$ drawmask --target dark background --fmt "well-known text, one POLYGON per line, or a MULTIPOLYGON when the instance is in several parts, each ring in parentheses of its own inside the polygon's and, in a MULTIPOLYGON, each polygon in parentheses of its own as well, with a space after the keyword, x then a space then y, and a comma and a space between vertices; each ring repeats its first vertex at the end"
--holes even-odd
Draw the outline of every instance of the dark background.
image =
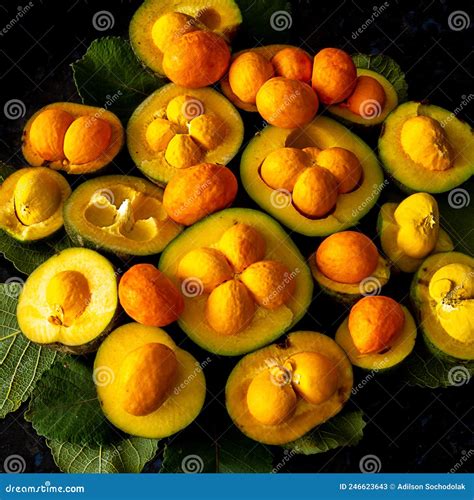
MULTIPOLYGON (((427 100, 452 110, 472 91, 474 65, 472 21, 474 17, 472 2, 410 2, 392 1, 376 21, 354 40, 352 35, 382 2, 344 1, 313 1, 293 1, 293 23, 290 40, 313 53, 326 46, 340 47, 350 52, 384 53, 394 58, 404 70, 408 81, 410 99, 427 100), (448 15, 456 10, 463 10, 471 18, 471 27, 462 31, 452 31, 448 25, 448 15)), ((140 1, 35 1, 29 12, 0 39, 0 160, 16 166, 24 166, 19 145, 22 125, 33 112, 47 103, 64 100, 78 101, 69 64, 82 56, 92 39, 107 35, 126 35, 130 18, 140 1), (111 11, 115 20, 114 28, 100 33, 92 26, 92 16, 99 10, 111 11), (25 116, 16 120, 7 119, 1 111, 9 99, 20 99, 26 106, 25 116)), ((380 458, 383 472, 448 472, 473 446, 472 386, 435 390, 408 387, 398 371, 390 375, 375 378, 351 400, 350 406, 363 408, 367 423, 364 439, 357 447, 339 449, 321 455, 291 458, 284 470, 294 472, 359 472, 359 461, 364 455, 373 454, 380 458)), ((27 472, 49 472, 57 470, 44 442, 24 420, 23 408, 0 423, 0 464, 10 454, 21 454, 27 461, 27 472)), ((206 409, 191 430, 203 427, 214 437, 223 433, 228 424, 223 406, 222 391, 227 375, 235 362, 214 357, 205 373, 209 384, 209 395, 206 409)), ((347 311, 315 293, 315 299, 306 317, 299 326, 332 334, 347 311)), ((386 292, 407 304, 408 278, 395 276, 386 292)), ((0 25, 5 26, 27 2, 12 2, 0 3, 0 25)), ((308 256, 316 247, 318 240, 291 235, 303 253, 308 256)), ((374 238, 376 209, 362 221, 360 229, 374 238)), ((245 115, 247 139, 261 126, 261 118, 245 115)), ((201 361, 209 355, 195 347, 175 329, 174 333, 201 361)), ((0 280, 19 274, 9 263, 1 260, 0 280)), ((117 159, 123 172, 135 168, 125 151, 117 159)), ((375 148, 378 130, 360 132, 363 138, 375 148)), ((459 116, 472 124, 473 107, 470 103, 459 116)), ((254 46, 263 42, 260 38, 236 41, 242 46, 254 46)), ((253 203, 241 192, 236 205, 254 207, 253 203)), ((455 240, 464 235, 457 225, 448 228, 455 240)), ((460 212, 459 216, 471 221, 468 230, 472 231, 472 210, 460 212)), ((464 472, 473 470, 473 458, 457 471, 464 472)), ((156 471, 161 463, 159 459, 147 466, 147 471, 156 471)), ((398 194, 390 189, 381 197, 381 202, 398 194)), ((281 459, 281 451, 275 449, 275 464, 281 459)), ((359 381, 364 374, 357 373, 359 381)), ((191 441, 189 453, 193 453, 191 441)))

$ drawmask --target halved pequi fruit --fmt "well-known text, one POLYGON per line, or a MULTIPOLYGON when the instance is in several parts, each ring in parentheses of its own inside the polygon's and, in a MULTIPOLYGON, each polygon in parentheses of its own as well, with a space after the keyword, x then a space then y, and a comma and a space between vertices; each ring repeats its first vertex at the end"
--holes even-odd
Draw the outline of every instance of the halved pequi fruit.
POLYGON ((183 14, 189 17, 183 21, 180 20, 168 23, 182 36, 197 26, 206 29, 222 36, 229 41, 235 33, 242 20, 241 12, 236 2, 229 0, 190 1, 186 0, 145 0, 134 14, 130 23, 129 32, 130 42, 135 53, 142 62, 156 73, 164 76, 163 65, 163 50, 157 45, 162 45, 161 38, 170 39, 171 32, 165 37, 166 23, 160 22, 163 17, 175 13, 183 14))
POLYGON ((4 230, 8 235, 22 242, 36 241, 50 236, 63 227, 62 209, 65 201, 71 193, 71 189, 67 181, 61 174, 45 167, 27 167, 18 170, 5 179, 0 188, 0 229, 4 230))
POLYGON ((392 298, 377 295, 364 297, 352 307, 349 317, 344 320, 336 332, 335 340, 345 352, 353 365, 366 370, 383 371, 394 367, 403 361, 413 350, 415 343, 417 330, 415 322, 407 308, 396 302, 392 298))
POLYGON ((436 253, 453 251, 454 246, 450 236, 440 226, 440 219, 438 205, 434 197, 426 193, 415 193, 399 203, 387 203, 382 206, 379 213, 377 226, 383 251, 394 266, 403 272, 411 273, 416 271, 428 255, 436 253))
POLYGON ((39 266, 27 279, 20 295, 16 312, 19 326, 24 335, 33 342, 65 352, 80 354, 95 351, 103 338, 115 325, 119 310, 117 290, 117 275, 111 263, 104 257, 92 250, 80 248, 69 248, 55 255, 39 266))
MULTIPOLYGON (((244 50, 237 52, 232 56, 231 63, 239 56, 247 52, 249 52, 265 58, 270 63, 274 56, 283 49, 294 48, 293 46, 284 44, 271 44, 273 45, 262 46, 244 50)), ((233 92, 229 82, 229 77, 227 74, 220 82, 222 93, 238 108, 248 112, 258 112, 257 107, 255 103, 244 102, 233 92)))
POLYGON ((36 112, 27 122, 23 131, 22 142, 22 154, 31 166, 47 166, 55 170, 62 170, 70 174, 86 174, 96 172, 109 164, 119 152, 124 142, 124 129, 118 117, 113 113, 102 108, 67 102, 57 102, 45 106, 36 112))
MULTIPOLYGON (((252 139, 242 154, 240 170, 242 183, 248 194, 266 211, 294 231, 309 236, 325 236, 355 225, 375 204, 384 186, 384 178, 376 156, 368 145, 342 125, 329 118, 320 116, 301 130, 282 129, 269 126, 252 139), (294 206, 294 199, 288 187, 279 186, 272 189, 261 177, 261 168, 264 161, 269 154, 284 147, 289 148, 302 148, 315 147, 323 150, 327 148, 343 148, 353 153, 360 164, 362 172, 359 181, 354 189, 344 193, 340 192, 334 200, 335 206, 329 214, 318 218, 306 216, 294 206)), ((316 166, 308 167, 301 175, 307 175, 316 166)), ((302 178, 302 185, 307 180, 302 178)), ((320 201, 324 196, 317 196, 320 201)), ((327 190, 322 193, 327 195, 327 190)))
POLYGON ((344 304, 352 304, 364 296, 378 294, 383 286, 387 284, 390 277, 390 267, 388 263, 379 253, 377 248, 368 237, 360 233, 352 231, 345 231, 336 233, 326 238, 320 245, 315 253, 309 258, 309 264, 314 278, 323 292, 344 304))
POLYGON ((262 443, 274 445, 282 445, 297 439, 339 413, 350 396, 353 383, 352 367, 343 350, 329 336, 310 331, 298 331, 290 334, 282 343, 274 344, 249 354, 239 361, 229 376, 226 386, 226 401, 227 411, 237 427, 247 436, 262 443))
POLYGON ((450 362, 468 362, 474 360, 474 258, 458 252, 447 252, 429 256, 421 265, 413 279, 411 287, 411 298, 414 306, 418 312, 420 325, 425 342, 432 353, 450 362))
POLYGON ((137 323, 129 323, 114 330, 102 344, 97 353, 94 364, 94 373, 98 396, 104 413, 108 420, 121 430, 131 435, 149 438, 164 438, 176 433, 191 423, 201 411, 205 399, 206 384, 202 368, 193 356, 184 350, 179 348, 168 334, 160 328, 141 325, 137 323))
POLYGON ((471 127, 447 110, 437 106, 410 101, 399 106, 387 117, 378 142, 379 155, 384 167, 404 191, 409 193, 416 192, 440 193, 451 190, 470 178, 474 171, 474 140, 471 127))
POLYGON ((407 96, 407 86, 404 75, 399 65, 390 57, 383 55, 374 55, 356 54, 352 57, 357 69, 358 82, 352 95, 341 103, 329 106, 328 111, 345 122, 365 126, 373 126, 382 123, 398 104, 405 101, 407 96), (377 98, 382 91, 382 99, 377 98))
POLYGON ((238 112, 228 100, 211 88, 187 89, 172 84, 168 84, 154 92, 132 114, 127 127, 127 142, 130 155, 137 166, 149 179, 163 186, 180 170, 201 163, 215 163, 225 165, 237 154, 243 139, 243 122, 238 112))
POLYGON ((193 341, 208 351, 221 355, 236 356, 254 350, 271 342, 292 327, 304 314, 311 300, 313 286, 310 272, 301 254, 279 224, 267 215, 251 209, 234 208, 221 211, 206 218, 187 229, 162 253, 159 268, 181 287, 185 300, 185 308, 178 321, 180 326, 193 341))
POLYGON ((160 253, 172 239, 178 235, 182 228, 168 217, 162 205, 163 190, 145 179, 122 175, 98 177, 85 182, 76 188, 65 204, 63 214, 66 231, 75 244, 111 252, 120 256, 133 255, 150 255, 160 253))

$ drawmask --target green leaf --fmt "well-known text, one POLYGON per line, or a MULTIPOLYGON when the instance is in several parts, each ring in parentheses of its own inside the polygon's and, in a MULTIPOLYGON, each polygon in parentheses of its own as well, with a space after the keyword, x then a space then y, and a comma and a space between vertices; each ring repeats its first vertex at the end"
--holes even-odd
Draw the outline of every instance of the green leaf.
POLYGON ((25 414, 25 419, 31 422, 37 433, 49 439, 79 444, 103 444, 109 442, 116 432, 104 416, 97 396, 91 369, 75 358, 67 357, 62 362, 57 362, 43 376, 37 385, 36 389, 31 398, 28 410, 25 414))
POLYGON ((417 345, 415 349, 403 363, 401 367, 404 371, 403 372, 402 380, 405 380, 409 385, 432 389, 443 387, 459 386, 467 383, 474 374, 474 362, 467 362, 465 363, 445 360, 430 353, 426 347, 422 345, 417 345))
POLYGON ((92 446, 75 444, 53 440, 48 440, 47 444, 51 450, 56 465, 65 473, 139 473, 148 461, 156 455, 159 440, 134 437, 121 440, 114 444, 92 446))
POLYGON ((332 418, 327 422, 319 426, 300 438, 283 446, 286 449, 291 450, 292 453, 308 455, 321 453, 343 446, 354 446, 363 438, 363 430, 366 424, 363 419, 363 411, 351 411, 345 413, 339 414, 332 418))
POLYGON ((143 67, 134 54, 128 41, 119 37, 104 37, 93 41, 82 58, 72 64, 73 76, 77 90, 84 104, 103 107, 117 114, 122 120, 126 121, 137 106, 152 92, 163 85, 166 81, 155 76, 143 67))
POLYGON ((291 27, 293 23, 292 8, 291 2, 284 0, 237 0, 243 19, 239 32, 238 40, 242 40, 246 47, 254 46, 257 42, 261 44, 280 43, 288 42, 291 31, 291 27))
POLYGON ((32 392, 43 373, 49 369, 59 354, 47 348, 41 347, 28 340, 20 331, 16 317, 17 299, 21 291, 22 283, 11 281, 0 285, 0 322, 1 326, 0 345, 0 418, 4 418, 9 413, 18 409, 22 402, 26 401, 32 392))
POLYGON ((407 100, 408 85, 405 79, 405 75, 398 63, 391 58, 385 55, 377 55, 355 54, 352 58, 357 68, 369 69, 378 73, 386 78, 394 87, 398 95, 399 104, 407 100))
MULTIPOLYGON (((0 253, 13 264, 16 269, 22 273, 29 274, 37 267, 53 255, 66 248, 74 246, 63 230, 56 235, 42 242, 32 243, 21 243, 10 236, 5 232, 0 229, 0 253)), ((17 170, 1 162, 0 163, 0 183, 17 170)))
POLYGON ((259 473, 272 472, 272 454, 266 447, 244 436, 236 428, 231 428, 220 437, 218 441, 214 441, 207 435, 202 434, 196 435, 187 430, 171 440, 165 448, 161 472, 172 473, 210 473, 214 472, 225 473, 259 473))

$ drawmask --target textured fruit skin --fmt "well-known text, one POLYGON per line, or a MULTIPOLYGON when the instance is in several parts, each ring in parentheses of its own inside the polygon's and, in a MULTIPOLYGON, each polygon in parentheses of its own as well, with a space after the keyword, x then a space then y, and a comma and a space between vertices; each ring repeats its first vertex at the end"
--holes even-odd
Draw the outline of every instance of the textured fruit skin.
POLYGON ((313 89, 316 91, 321 102, 328 105, 333 104, 343 101, 351 95, 355 87, 357 79, 357 71, 354 63, 349 55, 342 50, 334 48, 325 48, 316 54, 313 65, 312 82, 313 89))
POLYGON ((106 150, 110 143, 112 132, 110 124, 106 121, 99 118, 88 116, 83 116, 76 119, 67 130, 64 139, 64 153, 66 157, 71 163, 78 164, 84 164, 95 160, 106 150))
POLYGON ((228 131, 226 123, 221 120, 217 115, 210 113, 205 113, 192 119, 189 125, 189 134, 198 144, 202 148, 207 151, 215 149, 224 141, 228 131))
POLYGON ((162 405, 169 395, 174 383, 178 369, 178 364, 175 353, 166 345, 159 343, 148 343, 134 350, 126 356, 120 367, 119 376, 119 392, 118 396, 122 401, 123 409, 130 414, 136 416, 145 416, 155 411, 162 405))
POLYGON ((177 320, 184 308, 184 301, 182 295, 171 280, 154 266, 150 264, 135 264, 122 277, 119 283, 119 297, 120 303, 128 315, 136 321, 147 326, 165 326, 177 320))
POLYGON ((179 12, 168 12, 157 19, 154 24, 152 30, 152 36, 154 44, 163 52, 164 52, 176 41, 178 37, 197 29, 196 22, 193 17, 187 15, 179 12))
POLYGON ((319 246, 316 252, 316 262, 317 266, 322 273, 333 281, 350 284, 358 283, 372 274, 377 266, 379 255, 377 248, 374 244, 368 237, 361 233, 353 231, 346 231, 336 233, 326 238, 319 246))
POLYGON ((301 49, 296 47, 288 47, 281 50, 273 57, 271 61, 275 69, 276 75, 291 79, 298 80, 307 83, 311 82, 313 61, 307 53, 301 49))
MULTIPOLYGON (((246 401, 250 414, 257 420, 265 425, 277 425, 282 423, 291 418, 296 408, 297 402, 297 397, 290 383, 278 383, 275 376, 269 368, 260 373, 251 381, 247 392, 246 401)), ((280 368, 276 367, 272 370, 277 370, 280 368)))
POLYGON ((364 117, 370 119, 381 113, 386 103, 386 95, 383 87, 376 79, 369 76, 362 75, 357 78, 356 86, 344 105, 353 113, 364 117), (372 111, 372 116, 370 113, 371 108, 370 108, 369 104, 375 105, 372 111))
POLYGON ((394 218, 399 227, 397 238, 397 243, 406 255, 413 258, 423 258, 432 252, 436 245, 439 235, 439 211, 437 202, 435 198, 427 193, 415 193, 401 202, 395 210, 394 214, 394 218))
POLYGON ((333 209, 337 202, 338 190, 336 179, 330 171, 322 167, 314 166, 304 171, 298 178, 295 184, 293 192, 293 202, 296 207, 307 216, 312 217, 323 217, 333 209))
POLYGON ((290 271, 285 265, 278 261, 270 260, 262 260, 251 265, 242 273, 241 280, 250 292, 257 303, 261 306, 270 309, 275 309, 288 302, 295 290, 295 279, 290 275, 290 271))
POLYGON ((254 263, 263 259, 266 252, 266 242, 262 235, 253 227, 243 223, 237 223, 225 231, 218 243, 218 247, 233 267, 234 272, 240 273, 249 266, 254 263))
POLYGON ((43 159, 49 161, 55 161, 64 159, 65 155, 63 149, 64 138, 67 130, 75 118, 69 113, 63 110, 57 109, 46 109, 37 116, 31 125, 30 134, 30 139, 32 146, 43 159))
POLYGON ((237 56, 230 66, 229 71, 229 83, 233 93, 244 103, 255 104, 257 94, 261 86, 274 75, 274 70, 272 64, 268 59, 254 51, 248 51, 237 56))
POLYGON ((206 305, 206 318, 209 324, 218 334, 227 335, 232 335, 237 333, 246 327, 252 320, 255 309, 255 304, 247 288, 239 281, 232 279, 218 286, 209 296, 206 305))
POLYGON ((296 148, 285 147, 277 149, 268 154, 262 164, 260 171, 260 175, 267 185, 275 189, 282 189, 289 192, 293 191, 296 182, 299 175, 307 168, 311 165, 310 157, 300 149, 296 148))
POLYGON ((202 285, 204 292, 211 293, 217 286, 233 277, 233 273, 230 265, 223 253, 215 249, 206 247, 202 248, 193 249, 180 260, 178 268, 178 276, 181 280, 192 279, 198 280, 202 285))
POLYGON ((413 161, 428 170, 441 171, 449 169, 452 165, 453 159, 453 151, 447 139, 446 134, 439 122, 428 116, 417 116, 407 119, 402 127, 401 132, 400 139, 403 150, 413 161))
POLYGON ((51 308, 51 314, 48 319, 49 322, 55 324, 67 327, 72 325, 75 320, 84 312, 88 305, 91 297, 91 291, 86 277, 78 271, 63 271, 53 276, 46 289, 46 299, 51 308))
POLYGON ((327 169, 335 176, 338 186, 338 193, 347 193, 353 190, 357 186, 362 174, 362 167, 359 160, 355 154, 346 149, 337 147, 323 149, 317 156, 317 165, 327 169))
POLYGON ((236 177, 227 167, 208 163, 204 163, 185 169, 173 177, 165 189, 163 199, 163 205, 170 218, 179 223, 188 226, 208 215, 224 208, 231 204, 237 193, 238 186, 236 177))
POLYGON ((349 315, 348 326, 353 342, 361 354, 377 353, 391 346, 389 345, 403 329, 405 321, 405 315, 400 305, 394 300, 389 297, 383 296, 366 296, 353 306, 349 315))
POLYGON ((221 79, 227 70, 230 60, 230 51, 224 39, 220 36, 211 32, 198 30, 186 34, 178 38, 168 49, 164 54, 163 61, 163 69, 167 77, 175 84, 188 88, 199 88, 211 85, 221 79))
POLYGON ((56 180, 56 178, 50 175, 45 175, 43 170, 32 169, 22 175, 15 186, 14 193, 14 199, 15 211, 18 218, 23 224, 29 226, 46 220, 56 213, 60 207, 62 200, 62 195, 61 188, 56 180))
POLYGON ((165 158, 168 163, 175 168, 182 169, 188 168, 199 163, 203 155, 203 152, 197 143, 193 139, 192 137, 186 134, 177 134, 172 137, 167 146, 165 153, 165 158))
POLYGON ((319 103, 317 95, 310 86, 302 82, 281 77, 274 77, 261 86, 257 94, 256 103, 258 111, 263 118, 271 125, 282 128, 296 128, 301 127, 309 123, 314 117, 318 109, 319 103))
POLYGON ((329 399, 336 391, 339 383, 339 372, 337 366, 328 358, 322 354, 315 352, 303 352, 292 355, 284 365, 290 371, 293 388, 300 397, 312 404, 318 405, 329 399))
POLYGON ((160 118, 155 118, 148 126, 146 130, 145 137, 148 144, 151 149, 156 152, 165 150, 171 140, 176 134, 179 131, 175 124, 167 120, 160 118))

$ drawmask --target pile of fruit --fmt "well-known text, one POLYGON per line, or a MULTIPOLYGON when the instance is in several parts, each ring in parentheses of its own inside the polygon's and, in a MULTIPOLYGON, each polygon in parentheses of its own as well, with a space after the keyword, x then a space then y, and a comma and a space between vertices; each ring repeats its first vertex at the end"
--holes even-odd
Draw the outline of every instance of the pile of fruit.
POLYGON ((268 45, 231 54, 230 42, 242 19, 235 2, 208 2, 205 10, 195 2, 146 0, 130 24, 130 42, 138 58, 152 71, 171 80, 144 100, 133 113, 126 127, 111 111, 82 104, 55 102, 31 115, 23 130, 23 154, 27 164, 4 180, 0 188, 0 228, 12 238, 28 246, 65 229, 71 245, 45 261, 28 276, 18 301, 17 320, 23 336, 35 343, 72 354, 96 353, 94 366, 114 374, 108 384, 97 383, 97 393, 105 416, 117 428, 133 436, 162 439, 186 427, 199 415, 206 397, 205 369, 162 328, 174 322, 196 344, 209 353, 228 356, 233 368, 225 385, 227 411, 237 427, 252 440, 280 446, 294 441, 341 412, 352 393, 354 367, 381 372, 401 364, 413 351, 418 331, 432 354, 471 369, 474 358, 474 258, 454 251, 456 243, 442 227, 437 199, 431 194, 449 191, 469 179, 474 170, 474 141, 470 127, 446 110, 426 103, 406 102, 403 75, 392 60, 389 75, 367 55, 351 56, 339 48, 322 48, 314 54, 290 45, 268 45), (319 290, 348 307, 347 315, 335 332, 292 331, 307 312, 318 318, 318 294, 313 295, 313 281, 319 290), (259 112, 266 125, 241 151, 240 173, 227 166, 240 151, 245 131, 238 107, 246 113, 259 112), (410 309, 380 291, 399 273, 413 273, 410 309), (409 197, 378 207, 377 201, 385 183, 383 169, 409 197), (376 126, 383 123, 377 154, 347 126, 376 126), (379 210, 377 243, 352 227, 371 210, 379 210), (137 169, 133 176, 114 171, 114 160, 125 142, 137 169), (231 206, 242 188, 263 210, 231 206), (306 235, 314 252, 304 256, 291 238, 292 232, 306 235))

